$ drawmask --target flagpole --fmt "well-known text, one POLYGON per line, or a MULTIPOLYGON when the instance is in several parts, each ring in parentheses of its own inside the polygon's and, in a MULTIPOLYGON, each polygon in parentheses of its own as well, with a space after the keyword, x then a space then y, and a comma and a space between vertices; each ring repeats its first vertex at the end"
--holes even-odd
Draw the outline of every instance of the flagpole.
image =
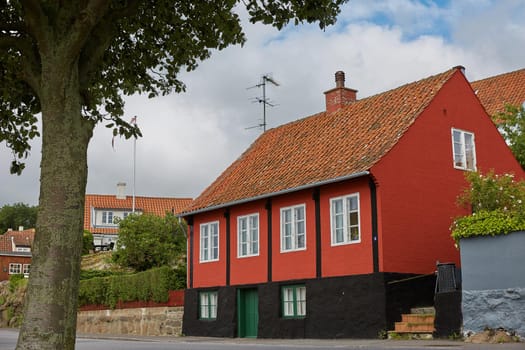
MULTIPOLYGON (((135 197, 136 177, 136 137, 134 137, 133 150, 133 174, 132 203, 132 212, 134 215, 135 211, 135 197)), ((136 117, 135 115, 132 119, 132 123, 136 126, 137 125, 136 121, 136 117)))

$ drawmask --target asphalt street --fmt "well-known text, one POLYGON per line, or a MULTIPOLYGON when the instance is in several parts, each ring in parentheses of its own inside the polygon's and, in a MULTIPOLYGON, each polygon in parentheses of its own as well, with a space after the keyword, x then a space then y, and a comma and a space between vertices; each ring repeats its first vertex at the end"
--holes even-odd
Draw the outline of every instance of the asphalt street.
MULTIPOLYGON (((100 350, 104 349, 119 350, 202 350, 224 350, 228 349, 239 350, 249 349, 270 350, 293 350, 308 349, 314 350, 337 349, 354 349, 377 350, 388 349, 405 350, 437 350, 441 349, 466 350, 483 349, 510 350, 525 350, 525 343, 503 344, 494 345, 490 344, 468 344, 458 341, 440 340, 410 341, 370 339, 366 340, 345 339, 329 340, 305 339, 286 340, 280 339, 256 339, 181 337, 147 337, 129 336, 77 335, 76 350, 100 350)), ((0 329, 0 350, 15 350, 18 333, 17 329, 0 329)))

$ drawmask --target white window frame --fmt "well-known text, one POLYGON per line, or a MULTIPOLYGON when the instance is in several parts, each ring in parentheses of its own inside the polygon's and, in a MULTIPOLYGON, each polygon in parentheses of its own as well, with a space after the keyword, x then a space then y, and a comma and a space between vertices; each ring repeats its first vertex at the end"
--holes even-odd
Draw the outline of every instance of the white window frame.
POLYGON ((20 263, 9 263, 9 274, 22 274, 22 264, 20 263))
POLYGON ((260 251, 259 242, 260 233, 259 224, 259 213, 253 213, 247 215, 239 216, 237 222, 237 237, 238 243, 237 256, 240 258, 258 256, 260 251))
POLYGON ((31 264, 23 264, 22 271, 22 273, 26 276, 28 276, 30 272, 30 268, 31 264))
POLYGON ((454 168, 463 170, 476 171, 476 157, 475 134, 472 132, 466 131, 454 128, 452 128, 451 131, 452 151, 453 157, 453 162, 454 168), (470 165, 468 164, 469 160, 466 155, 470 152, 472 153, 471 160, 472 164, 470 165), (459 142, 456 142, 455 133, 460 137, 459 142), (467 136, 469 136, 472 144, 467 144, 467 136), (467 147, 470 146, 471 150, 467 147))
POLYGON ((113 211, 109 211, 105 210, 107 211, 102 211, 102 224, 105 225, 114 225, 113 219, 114 221, 114 215, 113 211))
POLYGON ((361 230, 360 225, 361 221, 360 214, 360 198, 359 193, 352 193, 344 196, 336 197, 330 199, 330 214, 331 236, 331 245, 335 246, 351 244, 356 244, 361 242, 361 230), (337 241, 337 236, 336 215, 342 215, 343 223, 342 229, 343 231, 343 240, 340 242, 337 241), (357 209, 352 209, 348 207, 348 200, 353 198, 357 199, 357 209), (341 200, 342 204, 342 213, 335 213, 334 203, 341 200), (357 213, 357 225, 349 222, 349 215, 353 213, 357 213), (351 234, 351 228, 357 228, 358 235, 358 239, 352 239, 351 234))
POLYGON ((214 320, 217 318, 218 298, 218 291, 204 291, 199 293, 199 319, 206 320, 214 320))
POLYGON ((220 239, 219 230, 219 221, 204 223, 200 225, 200 262, 210 262, 219 260, 219 237, 220 239), (213 233, 211 230, 213 227, 215 230, 213 233), (213 238, 216 237, 216 240, 213 238))
POLYGON ((15 249, 16 252, 31 252, 31 248, 29 247, 22 246, 22 247, 17 246, 15 249))
POLYGON ((305 204, 295 205, 296 206, 285 207, 280 209, 280 252, 283 253, 297 251, 306 250, 306 206, 305 204), (285 239, 290 236, 291 242, 291 247, 286 249, 285 239), (303 218, 301 219, 297 219, 297 210, 302 210, 303 218), (285 213, 290 211, 290 222, 285 221, 285 213), (285 225, 290 225, 290 235, 289 235, 285 235, 286 231, 285 225), (301 235, 303 238, 303 243, 300 247, 300 239, 301 235), (302 225, 303 232, 299 232, 302 225))

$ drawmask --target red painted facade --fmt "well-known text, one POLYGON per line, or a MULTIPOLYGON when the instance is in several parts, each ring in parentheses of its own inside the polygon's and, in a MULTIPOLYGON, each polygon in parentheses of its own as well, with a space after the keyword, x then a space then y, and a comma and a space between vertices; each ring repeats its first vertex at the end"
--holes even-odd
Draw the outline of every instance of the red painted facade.
POLYGON ((453 165, 451 133, 452 128, 472 132, 475 136, 477 169, 483 172, 493 169, 498 173, 511 172, 523 178, 523 171, 472 91, 471 87, 462 74, 455 74, 443 87, 429 105, 391 151, 385 156, 370 170, 378 183, 378 197, 382 200, 379 207, 381 255, 380 270, 386 272, 433 273, 437 260, 444 262, 454 262, 459 265, 459 253, 450 237, 450 226, 453 218, 467 213, 456 205, 456 199, 462 188, 466 186, 464 170, 455 169, 453 165))
POLYGON ((353 178, 274 195, 268 195, 263 199, 247 200, 209 211, 202 210, 192 213, 193 237, 189 239, 192 259, 188 265, 191 270, 188 287, 195 288, 259 284, 272 281, 285 281, 386 272, 429 274, 434 272, 437 261, 459 263, 459 254, 450 235, 450 226, 454 217, 464 214, 466 210, 456 207, 456 197, 466 185, 465 171, 454 168, 451 132, 453 128, 474 133, 477 169, 484 172, 493 169, 498 173, 513 172, 519 177, 524 177, 523 171, 493 124, 462 73, 458 69, 445 83, 430 102, 389 151, 369 168, 369 173, 353 178), (359 194, 360 242, 332 246, 331 231, 330 199, 353 194, 359 194), (306 246, 304 250, 281 252, 281 208, 304 204, 306 217, 306 246), (259 254, 251 257, 238 257, 237 217, 257 213, 259 217, 259 254), (210 262, 200 262, 200 224, 219 221, 219 260, 210 262), (374 257, 373 236, 377 234, 377 255, 374 257), (316 215, 316 196, 317 192, 319 216, 316 215), (271 227, 267 226, 271 213, 271 227), (374 271, 374 258, 378 267, 374 271), (225 248, 229 240, 229 251, 225 248))
POLYGON ((0 254, 0 281, 9 280, 10 275, 9 274, 9 264, 14 264, 14 263, 23 265, 26 264, 31 264, 31 257, 29 256, 18 256, 11 254, 0 254))

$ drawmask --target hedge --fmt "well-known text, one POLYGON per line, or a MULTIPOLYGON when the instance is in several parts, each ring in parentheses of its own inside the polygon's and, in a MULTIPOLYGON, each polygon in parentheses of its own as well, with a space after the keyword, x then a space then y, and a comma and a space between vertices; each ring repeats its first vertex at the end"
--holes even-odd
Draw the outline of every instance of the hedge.
POLYGON ((186 273, 184 268, 173 269, 169 267, 161 267, 130 275, 117 275, 106 277, 98 277, 80 281, 79 298, 79 306, 93 304, 104 305, 114 309, 119 301, 142 301, 167 302, 169 296, 168 292, 171 290, 181 289, 185 287, 181 278, 186 273))

